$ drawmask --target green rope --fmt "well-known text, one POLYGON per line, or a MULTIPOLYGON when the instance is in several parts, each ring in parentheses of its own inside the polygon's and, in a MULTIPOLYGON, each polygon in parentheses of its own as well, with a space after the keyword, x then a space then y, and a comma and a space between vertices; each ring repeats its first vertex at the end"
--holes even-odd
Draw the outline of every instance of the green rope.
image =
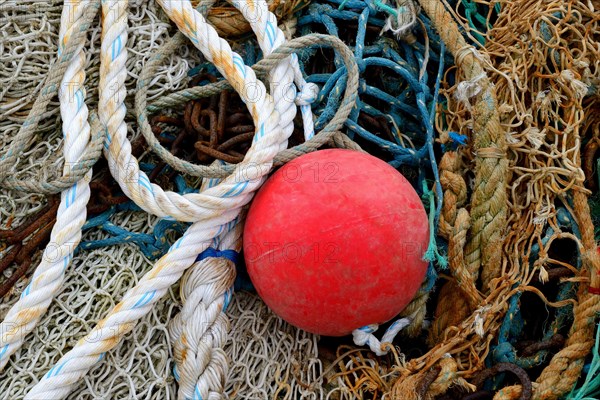
POLYGON ((403 12, 401 11, 406 7, 401 7, 397 10, 384 3, 380 0, 375 0, 374 3, 377 8, 381 11, 386 12, 391 15, 397 17, 399 12, 403 12))
POLYGON ((428 203, 429 239, 428 248, 423 258, 426 261, 431 262, 435 260, 439 266, 443 269, 447 268, 448 262, 445 256, 440 253, 436 243, 435 232, 435 195, 434 191, 429 189, 425 180, 423 180, 423 198, 428 203))
POLYGON ((600 393, 600 350, 599 352, 600 344, 600 328, 596 332, 595 344, 593 350, 593 358, 585 380, 581 387, 578 389, 573 388, 571 392, 566 398, 566 400, 597 400, 600 393))

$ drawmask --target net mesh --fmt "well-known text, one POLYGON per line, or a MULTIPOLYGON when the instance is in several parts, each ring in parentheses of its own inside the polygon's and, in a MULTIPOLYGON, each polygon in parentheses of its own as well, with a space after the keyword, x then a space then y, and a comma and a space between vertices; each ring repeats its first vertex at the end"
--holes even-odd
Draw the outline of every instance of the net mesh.
MULTIPOLYGON (((7 399, 21 398, 51 366, 112 309, 125 292, 136 284, 139 278, 152 267, 152 261, 145 257, 134 243, 82 252, 75 256, 72 266, 68 271, 63 288, 25 345, 12 359, 0 377, 0 393, 7 399)), ((323 389, 318 383, 322 373, 322 365, 318 358, 317 337, 292 327, 274 315, 254 293, 240 292, 234 296, 227 313, 231 319, 231 333, 226 345, 226 351, 231 361, 227 390, 231 398, 277 398, 292 399, 301 394, 307 398, 321 398, 323 389)), ((107 354, 70 396, 77 399, 122 398, 168 399, 176 397, 176 384, 172 373, 173 363, 172 350, 167 327, 169 322, 177 313, 181 305, 178 286, 174 286, 149 314, 141 320, 136 329, 126 336, 121 346, 107 354)), ((123 211, 114 215, 110 221, 123 228, 140 233, 150 233, 158 220, 142 212, 123 211)), ((6 301, 0 305, 0 319, 4 316, 25 286, 26 281, 20 281, 6 301)), ((84 236, 83 241, 97 240, 109 236, 97 231, 88 231, 84 236)))

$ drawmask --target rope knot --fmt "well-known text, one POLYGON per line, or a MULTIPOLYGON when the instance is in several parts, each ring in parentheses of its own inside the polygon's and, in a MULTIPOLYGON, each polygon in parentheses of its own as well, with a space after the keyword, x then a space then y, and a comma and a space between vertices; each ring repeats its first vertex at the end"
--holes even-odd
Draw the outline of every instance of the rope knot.
POLYGON ((401 318, 397 320, 388 327, 381 340, 379 340, 372 334, 378 329, 379 325, 377 324, 371 324, 354 330, 352 333, 354 343, 359 346, 368 345, 371 351, 372 351, 378 356, 383 356, 389 352, 389 347, 383 344, 391 344, 398 333, 412 323, 412 318, 406 318, 401 318))
POLYGON ((381 35, 387 31, 391 31, 398 39, 404 39, 410 37, 412 29, 417 24, 417 17, 420 11, 419 7, 411 0, 401 0, 396 1, 397 7, 386 20, 384 27, 382 28, 381 35))
POLYGON ((310 105, 315 102, 320 90, 317 84, 311 82, 307 82, 301 87, 296 96, 295 100, 295 104, 299 106, 306 106, 310 105))

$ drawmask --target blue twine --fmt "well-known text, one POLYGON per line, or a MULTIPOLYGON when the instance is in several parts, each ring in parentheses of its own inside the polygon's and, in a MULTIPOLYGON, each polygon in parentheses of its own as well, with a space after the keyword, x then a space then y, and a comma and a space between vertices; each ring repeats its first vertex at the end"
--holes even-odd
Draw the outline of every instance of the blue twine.
MULTIPOLYGON (((167 232, 172 231, 181 236, 190 224, 169 219, 161 219, 154 225, 152 233, 139 233, 130 231, 111 222, 111 218, 116 214, 127 211, 143 211, 132 200, 118 205, 112 206, 104 212, 97 215, 90 215, 82 228, 84 232, 97 228, 110 235, 104 239, 82 241, 75 252, 82 250, 87 251, 127 243, 135 244, 148 260, 155 260, 163 256, 169 250, 170 244, 167 239, 167 232)), ((178 193, 182 194, 195 192, 198 190, 189 186, 181 175, 177 175, 174 180, 175 186, 178 193)), ((140 167, 144 172, 148 173, 154 169, 156 165, 149 163, 140 163, 140 167)), ((170 173, 172 169, 165 167, 162 173, 170 173)), ((123 195, 119 191, 118 195, 123 195)))
MULTIPOLYGON (((356 28, 350 28, 355 35, 351 42, 345 41, 353 51, 359 70, 359 98, 356 106, 345 124, 348 137, 369 142, 390 156, 387 162, 394 167, 413 168, 417 170, 418 180, 412 183, 418 192, 422 192, 424 179, 429 179, 434 185, 432 194, 433 208, 430 218, 433 239, 428 252, 440 266, 445 266, 445 260, 437 251, 436 235, 443 197, 439 176, 434 145, 435 134, 434 123, 440 86, 446 66, 452 63, 452 59, 426 15, 419 16, 425 27, 429 42, 427 47, 424 41, 425 34, 419 26, 415 27, 419 40, 410 44, 379 36, 374 39, 368 33, 367 27, 383 27, 385 20, 391 12, 372 0, 330 0, 311 4, 298 18, 298 28, 301 34, 323 31, 339 37, 341 31, 347 31, 349 23, 356 24, 356 28), (361 113, 374 117, 382 117, 394 122, 415 145, 415 149, 403 146, 399 134, 393 138, 383 137, 380 132, 372 132, 358 121, 361 113), (382 83, 372 79, 369 74, 377 67, 382 83)), ((322 85, 313 109, 318 116, 314 126, 317 130, 323 127, 339 107, 346 86, 347 72, 336 53, 333 64, 334 72, 309 74, 306 80, 322 85)), ((305 49, 298 54, 302 70, 306 71, 316 53, 315 49, 305 49)), ((460 144, 467 139, 458 137, 460 144)))
POLYGON ((151 234, 133 232, 118 226, 110 221, 110 218, 118 212, 127 211, 141 211, 133 202, 129 202, 116 206, 112 206, 106 211, 87 220, 82 229, 84 232, 93 228, 98 228, 111 236, 109 237, 96 240, 82 241, 77 249, 86 250, 91 250, 126 243, 131 243, 137 245, 142 252, 148 259, 153 260, 159 258, 167 252, 170 246, 166 239, 166 231, 175 231, 182 235, 189 224, 179 222, 165 219, 158 221, 151 234))
POLYGON ((227 259, 231 261, 236 265, 239 263, 240 255, 237 251, 231 249, 219 250, 212 247, 209 247, 197 256, 196 261, 200 261, 207 258, 218 258, 222 257, 227 259))

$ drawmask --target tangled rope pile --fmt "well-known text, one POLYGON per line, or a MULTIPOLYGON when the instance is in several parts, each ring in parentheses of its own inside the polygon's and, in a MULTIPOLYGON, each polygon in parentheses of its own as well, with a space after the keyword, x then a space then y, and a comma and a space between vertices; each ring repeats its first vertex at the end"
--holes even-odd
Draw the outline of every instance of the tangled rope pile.
MULTIPOLYGON (((494 83, 499 105, 500 119, 506 133, 509 166, 508 199, 510 210, 503 248, 502 279, 510 277, 513 294, 499 299, 504 302, 509 299, 506 317, 500 328, 499 342, 492 347, 494 360, 515 362, 525 368, 532 368, 545 362, 549 351, 541 350, 525 357, 516 357, 516 350, 509 345, 524 338, 510 326, 527 314, 517 304, 525 301, 525 292, 531 291, 540 295, 547 305, 557 308, 554 322, 544 334, 543 340, 548 340, 572 322, 571 330, 563 349, 555 355, 534 386, 533 398, 557 398, 567 393, 577 381, 581 371, 583 358, 588 354, 593 342, 594 318, 599 306, 597 296, 587 289, 596 287, 598 260, 587 200, 588 193, 583 186, 585 177, 581 168, 580 147, 583 133, 581 122, 585 117, 583 103, 599 61, 594 51, 598 46, 597 37, 591 34, 598 19, 590 5, 580 2, 565 2, 547 3, 528 1, 501 5, 502 11, 486 36, 485 45, 478 60, 494 83), (561 268, 566 269, 567 277, 554 300, 546 297, 550 274, 561 268), (564 249, 567 241, 574 241, 575 254, 560 253, 556 246, 564 249), (576 297, 572 320, 567 315, 576 297), (571 285, 579 281, 577 296, 571 285)), ((461 84, 448 91, 448 129, 468 133, 466 128, 472 124, 468 114, 469 102, 460 96, 461 84), (459 102, 451 101, 452 94, 459 102)), ((448 162, 448 171, 458 174, 471 157, 465 152, 448 162)), ((458 74, 466 73, 470 70, 457 58, 458 74)), ((492 282, 488 277, 482 276, 483 290, 492 282)), ((510 391, 504 391, 498 398, 508 398, 510 391)), ((448 293, 449 303, 456 297, 448 293)), ((473 304, 477 304, 477 297, 472 296, 473 304)))
MULTIPOLYGON (((22 225, 25 216, 41 211, 40 230, 19 228, 0 237, 11 237, 0 264, 11 282, 6 293, 21 295, 0 306, 1 391, 17 398, 112 397, 182 398, 348 398, 458 398, 481 388, 497 391, 494 399, 560 399, 576 384, 594 340, 594 322, 598 310, 598 258, 584 181, 592 189, 598 130, 598 21, 593 2, 420 1, 334 0, 319 2, 232 2, 233 8, 207 0, 198 3, 158 1, 180 32, 167 39, 168 23, 161 21, 153 4, 102 1, 102 33, 91 25, 101 4, 94 0, 65 2, 58 31, 58 3, 40 7, 10 4, 0 9, 10 68, 3 72, 0 99, 5 148, 0 155, 4 226, 22 225), (427 277, 416 298, 378 341, 373 325, 354 332, 355 343, 368 345, 380 358, 342 346, 328 359, 326 348, 317 349, 317 338, 285 325, 250 294, 232 294, 240 250, 244 208, 271 168, 324 145, 362 149, 383 158, 409 178, 428 206, 431 240, 425 257, 430 263, 427 277), (226 98, 233 88, 248 107, 249 145, 228 155, 222 152, 224 121, 211 109, 199 114, 194 100, 226 98), (191 139, 192 131, 210 136, 210 143, 193 145, 204 152, 198 165, 180 145, 191 139), (19 55, 11 46, 18 36, 35 54, 58 54, 47 59, 19 55), (40 32, 18 35, 31 11, 40 17, 40 32), (54 128, 60 112, 64 157, 52 157, 59 144, 54 128), (19 252, 34 249, 49 241, 45 251, 25 259, 19 252), (116 185, 98 161, 103 144, 108 168, 116 185), (38 265, 27 286, 21 278, 32 265, 38 265), (410 340, 416 341, 421 353, 410 360, 410 340), (62 191, 60 203, 38 196, 62 191), (41 179, 31 179, 37 173, 36 156, 43 162, 41 179), (400 330, 403 354, 392 343, 400 330), (551 310, 542 316, 522 305, 551 310), (194 123, 178 120, 184 108, 194 123), (42 85, 23 75, 47 77, 42 85), (128 139, 137 125, 143 137, 128 139), (505 378, 501 372, 512 372, 520 383, 505 378), (16 196, 9 188, 38 194, 16 196), (181 127, 182 133, 174 136, 169 124, 181 127), (158 128, 151 115, 163 112, 158 128), (61 321, 67 321, 68 335, 61 334, 61 321), (19 348, 26 338, 34 338, 30 347, 19 348), (231 45, 220 36, 237 37, 231 45), (201 55, 187 47, 190 40, 201 55)), ((597 390, 589 380, 572 398, 597 390)))
MULTIPOLYGON (((534 384, 509 386, 499 391, 494 398, 560 398, 569 392, 581 374, 584 359, 592 346, 595 317, 599 306, 596 291, 598 263, 580 156, 582 120, 595 118, 593 110, 586 118, 584 105, 595 92, 588 90, 598 68, 595 51, 598 47, 593 6, 579 2, 553 3, 531 1, 503 3, 490 32, 478 32, 486 46, 478 50, 465 44, 457 29, 440 30, 444 42, 455 53, 457 69, 448 70, 446 80, 457 84, 446 86, 437 125, 445 145, 451 144, 457 134, 472 137, 472 145, 444 153, 440 163, 440 178, 445 191, 444 206, 440 219, 440 234, 448 239, 448 256, 452 279, 441 288, 430 336, 431 350, 424 356, 410 361, 398 368, 400 377, 391 392, 401 398, 418 398, 413 389, 418 382, 428 381, 429 372, 441 379, 448 353, 454 359, 453 378, 446 377, 445 388, 431 386, 419 396, 435 396, 445 392, 453 384, 463 388, 462 393, 474 390, 460 376, 477 382, 478 372, 486 366, 504 362, 527 369, 546 366, 534 384), (535 328, 536 316, 520 305, 534 306, 537 296, 557 311, 547 314, 553 321, 545 328, 535 328), (518 349, 512 344, 528 339, 536 345, 518 349), (521 326, 526 318, 534 329, 525 336, 521 326), (560 252, 555 246, 565 249, 571 240, 574 253, 560 252), (474 179, 466 172, 476 165, 474 179), (559 285, 548 283, 563 276, 559 285)), ((441 26, 453 26, 450 12, 437 3, 422 1, 422 8, 441 26)), ((502 387, 502 379, 495 379, 494 388, 502 387)), ((587 112, 598 107, 587 105, 587 112)))
MULTIPOLYGON (((198 242, 200 232, 208 228, 207 234, 213 237, 220 234, 224 227, 236 214, 235 207, 224 213, 220 211, 216 213, 216 226, 205 218, 211 211, 199 207, 195 215, 190 208, 191 203, 189 199, 200 196, 203 204, 209 199, 206 195, 190 194, 180 200, 182 207, 178 209, 164 202, 167 198, 159 187, 151 183, 145 174, 140 171, 136 161, 131 158, 130 145, 125 136, 127 132, 123 120, 126 111, 123 102, 125 95, 124 78, 126 58, 123 45, 126 41, 126 4, 120 2, 103 4, 103 22, 108 28, 103 36, 102 49, 102 62, 100 68, 100 119, 108 129, 106 155, 112 172, 126 194, 131 197, 143 208, 165 217, 174 212, 176 217, 185 221, 195 221, 199 218, 206 220, 201 224, 192 225, 186 234, 175 243, 167 257, 174 252, 184 256, 185 262, 180 265, 192 263, 187 260, 190 254, 195 258, 197 254, 202 253, 202 241, 198 242), (186 236, 194 238, 196 250, 190 251, 186 236), (149 201, 156 192, 158 201, 149 201), (133 168, 130 172, 126 168, 133 168)), ((274 90, 277 107, 285 107, 280 109, 282 117, 281 122, 270 97, 266 95, 261 82, 256 80, 252 70, 240 66, 235 57, 241 62, 241 58, 234 53, 234 58, 223 59, 220 54, 215 54, 209 44, 219 43, 224 54, 231 54, 227 45, 189 4, 182 5, 185 8, 169 8, 175 5, 167 2, 163 6, 177 22, 184 14, 193 15, 196 20, 194 27, 180 26, 204 52, 204 56, 209 60, 216 59, 216 64, 222 74, 232 82, 241 93, 245 102, 252 105, 250 109, 257 129, 257 135, 253 144, 245 157, 249 160, 237 166, 237 171, 215 187, 206 187, 206 193, 216 195, 221 192, 221 207, 231 208, 233 199, 238 198, 241 206, 251 198, 244 193, 253 191, 262 183, 260 177, 269 171, 269 159, 271 151, 264 151, 270 148, 276 151, 286 147, 286 139, 291 133, 290 125, 295 113, 293 109, 288 111, 288 104, 289 93, 274 90), (258 98, 250 97, 249 86, 258 89, 258 98), (248 165, 257 167, 252 176, 245 176, 249 172, 248 165), (257 153, 256 146, 260 147, 262 143, 267 143, 267 147, 257 153), (239 69, 231 69, 232 60, 237 63, 239 69), (199 28, 206 31, 204 36, 199 36, 199 28), (277 138, 278 132, 283 132, 281 138, 277 138), (237 181, 241 176, 243 181, 237 181), (206 32, 211 39, 207 39, 206 32)), ((104 352, 95 341, 81 340, 70 358, 66 358, 46 374, 42 383, 34 387, 25 397, 48 396, 55 398, 68 395, 70 383, 78 382, 78 376, 85 374, 87 368, 103 358, 104 352), (91 356, 84 356, 88 351, 91 356), (64 381, 65 375, 69 380, 64 381)), ((6 321, 2 333, 2 360, 7 360, 18 347, 21 339, 33 328, 39 315, 43 313, 47 307, 46 302, 41 308, 35 304, 36 313, 18 311, 32 306, 20 300, 7 315, 7 319, 15 315, 15 321, 6 321)), ((97 4, 82 3, 78 2, 64 6, 62 31, 67 33, 61 38, 64 45, 79 38, 68 34, 68 29, 75 27, 74 33, 82 31, 81 26, 88 21, 80 22, 85 10, 93 9, 97 4)), ((163 290, 151 288, 138 290, 140 294, 135 291, 129 292, 132 298, 129 302, 126 297, 114 310, 118 316, 120 308, 131 309, 130 314, 137 319, 141 308, 148 309, 161 295, 156 293, 163 290)), ((34 275, 34 287, 30 296, 30 289, 25 290, 22 299, 30 298, 39 301, 38 292, 45 295, 44 301, 50 300, 54 292, 41 289, 50 282, 59 287, 62 282, 62 276, 36 280, 34 275)), ((105 345, 107 350, 117 343, 111 338, 120 338, 133 324, 123 324, 120 316, 115 321, 116 330, 109 326, 97 329, 98 334, 106 336, 105 345)), ((350 80, 349 93, 337 115, 325 130, 334 133, 348 114, 353 103, 351 93, 356 90, 356 83, 350 80)), ((81 87, 82 75, 74 66, 74 73, 81 81, 75 92, 75 97, 63 99, 63 103, 81 110, 84 98, 81 87)), ((279 64, 279 60, 285 60, 285 55, 269 65, 274 69, 275 78, 289 77, 291 82, 295 78, 301 84, 299 72, 294 76, 290 68, 278 73, 285 64, 279 64)), ((273 23, 275 16, 266 12, 266 3, 260 3, 259 14, 269 16, 266 30, 275 29, 279 38, 274 42, 277 46, 282 43, 283 34, 273 23)), ((174 280, 150 278, 148 282, 163 282, 166 290, 174 280)), ((196 385, 196 390, 206 395, 205 390, 222 391, 223 387, 209 388, 196 385)), ((162 264, 160 259, 155 275, 168 270, 160 266, 169 264, 168 258, 162 264)), ((312 136, 311 121, 306 120, 305 127, 307 138, 312 136)), ((163 277, 179 278, 170 271, 163 277)), ((179 195, 173 194, 168 201, 177 201, 179 195)), ((71 197, 71 188, 66 192, 67 204, 71 197)), ((110 325, 110 316, 99 325, 110 325)), ((16 151, 8 151, 7 156, 11 156, 22 148, 17 147, 16 151)), ((311 113, 303 112, 304 116, 312 119, 311 113)), ((261 26, 263 37, 266 41, 264 27, 261 26)), ((350 63, 348 72, 355 72, 350 63)), ((285 90, 292 90, 290 86, 284 85, 285 90)), ((67 269, 66 262, 60 273, 67 269)), ((79 55, 75 60, 81 65, 79 55)), ((85 116, 77 121, 85 121, 85 116)), ((91 12, 85 15, 86 20, 91 12)), ((82 223, 76 231, 80 231, 82 223)), ((79 205, 85 206, 86 201, 79 205)), ((25 122, 24 127, 30 126, 25 122)), ((76 240, 72 249, 77 245, 76 240)), ((274 44, 271 37, 271 46, 274 44)), ((295 96, 291 95, 292 102, 295 96)))
MULTIPOLYGON (((252 114, 257 130, 254 142, 242 163, 237 166, 234 173, 215 186, 206 188, 205 194, 167 195, 144 174, 131 154, 131 147, 126 137, 124 98, 125 54, 122 43, 126 42, 126 4, 105 2, 103 7, 104 22, 108 29, 103 36, 100 87, 100 119, 108 129, 106 154, 111 172, 125 193, 144 209, 163 217, 172 217, 189 222, 196 221, 157 264, 92 331, 53 367, 25 398, 49 397, 56 398, 66 397, 76 382, 132 329, 139 318, 151 310, 152 306, 207 247, 207 243, 222 232, 225 225, 234 220, 241 207, 249 201, 251 193, 262 183, 262 177, 269 171, 272 157, 276 151, 285 148, 291 131, 287 128, 294 116, 293 112, 284 111, 282 120, 274 107, 274 102, 252 70, 242 64, 239 55, 232 53, 229 46, 189 3, 161 3, 163 8, 201 51, 237 89, 252 114), (248 175, 248 165, 257 167, 252 175, 248 175), (254 88, 254 94, 249 92, 250 87, 254 88)), ((13 323, 7 324, 11 329, 3 329, 2 343, 4 347, 3 356, 7 358, 19 344, 18 339, 29 331, 24 328, 36 324, 23 319, 28 314, 18 314, 13 323)), ((205 363, 200 368, 201 380, 195 387, 199 397, 205 397, 214 389, 217 394, 223 390, 218 378, 206 378, 205 368, 214 369, 205 363)), ((333 120, 328 129, 334 131, 338 129, 340 120, 349 114, 352 103, 350 94, 337 112, 344 116, 333 120)), ((285 95, 274 91, 277 104, 287 108, 285 95)), ((278 27, 268 20, 262 34, 278 27)), ((259 3, 259 14, 270 15, 266 10, 266 3, 259 3)), ((284 64, 275 64, 275 74, 284 64)), ((356 88, 356 83, 350 81, 350 88, 356 88)), ((74 5, 83 8, 87 5, 78 3, 74 5)), ((71 12, 67 8, 65 22, 71 12)), ((207 328, 201 324, 193 329, 207 328)), ((20 301, 11 311, 20 306, 20 301)))

